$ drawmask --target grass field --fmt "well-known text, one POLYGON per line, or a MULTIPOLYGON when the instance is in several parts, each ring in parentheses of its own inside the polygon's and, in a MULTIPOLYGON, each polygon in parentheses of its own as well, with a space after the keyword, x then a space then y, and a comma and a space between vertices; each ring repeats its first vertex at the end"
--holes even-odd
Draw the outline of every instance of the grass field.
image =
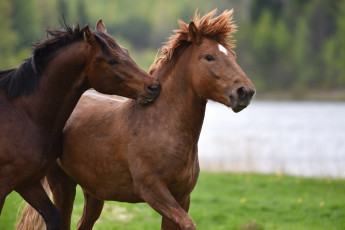
MULTIPOLYGON (((279 230, 345 230, 345 180, 333 179, 322 179, 302 178, 280 175, 273 175, 216 173, 201 173, 198 183, 192 194, 191 207, 189 213, 196 223, 199 230, 256 230, 260 229, 279 230)), ((102 215, 96 224, 94 229, 105 230, 145 230, 160 229, 161 217, 146 204, 130 204, 114 202, 106 202, 102 215)), ((14 224, 21 199, 16 193, 12 193, 7 199, 0 220, 0 230, 14 229, 14 224)), ((74 209, 72 230, 76 228, 76 224, 82 212, 83 202, 82 192, 79 187, 74 209)))

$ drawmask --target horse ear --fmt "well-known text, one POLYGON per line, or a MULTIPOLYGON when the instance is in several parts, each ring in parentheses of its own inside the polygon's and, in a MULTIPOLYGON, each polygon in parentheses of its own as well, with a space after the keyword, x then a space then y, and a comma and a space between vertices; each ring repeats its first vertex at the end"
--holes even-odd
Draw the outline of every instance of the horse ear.
POLYGON ((192 20, 189 24, 188 29, 189 27, 189 36, 193 43, 198 44, 200 44, 201 40, 201 37, 199 31, 196 26, 194 22, 192 20))
POLYGON ((102 20, 103 19, 99 19, 96 25, 96 31, 100 31, 104 33, 107 33, 107 30, 102 20))
POLYGON ((83 30, 84 31, 83 34, 84 40, 90 44, 93 44, 94 38, 94 37, 89 28, 89 25, 86 25, 83 30))

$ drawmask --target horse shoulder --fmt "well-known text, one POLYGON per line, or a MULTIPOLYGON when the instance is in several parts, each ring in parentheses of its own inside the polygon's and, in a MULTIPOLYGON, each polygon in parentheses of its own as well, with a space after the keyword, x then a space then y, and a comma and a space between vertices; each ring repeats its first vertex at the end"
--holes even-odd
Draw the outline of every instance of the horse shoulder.
POLYGON ((81 151, 89 152, 96 151, 96 148, 102 147, 107 149, 107 146, 111 146, 114 141, 113 140, 121 131, 116 122, 118 120, 124 116, 118 116, 120 103, 100 97, 95 97, 92 95, 84 94, 73 112, 66 125, 64 131, 64 142, 66 146, 72 146, 79 145, 81 151), (104 143, 108 143, 105 146, 104 143))

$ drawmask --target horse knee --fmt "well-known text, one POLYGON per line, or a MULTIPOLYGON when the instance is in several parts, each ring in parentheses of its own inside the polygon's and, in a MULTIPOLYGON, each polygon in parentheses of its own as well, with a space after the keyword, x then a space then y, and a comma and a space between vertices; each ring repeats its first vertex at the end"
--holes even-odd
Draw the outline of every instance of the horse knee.
POLYGON ((183 230, 196 230, 196 226, 193 220, 188 216, 188 218, 187 218, 180 223, 180 228, 183 230))

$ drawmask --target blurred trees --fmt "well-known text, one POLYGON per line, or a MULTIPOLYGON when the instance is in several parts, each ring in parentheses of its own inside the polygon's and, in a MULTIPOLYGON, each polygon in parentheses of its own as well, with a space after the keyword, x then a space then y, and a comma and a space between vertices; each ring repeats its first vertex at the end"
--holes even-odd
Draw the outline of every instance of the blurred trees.
POLYGON ((13 7, 11 3, 11 0, 4 0, 0 1, 0 62, 1 66, 4 66, 11 65, 11 61, 10 60, 13 56, 18 39, 18 36, 16 31, 12 29, 13 27, 13 18, 11 17, 13 9, 13 7))
POLYGON ((326 40, 323 51, 322 56, 325 66, 327 66, 326 71, 326 77, 324 83, 326 87, 337 87, 345 85, 345 1, 341 1, 337 6, 338 13, 336 18, 335 25, 335 31, 330 38, 326 40))
MULTIPOLYGON (((267 91, 290 90, 298 92, 310 89, 319 90, 345 89, 345 0, 324 1, 320 0, 307 0, 303 1, 293 0, 219 0, 209 1, 205 0, 173 1, 148 0, 144 1, 130 0, 101 0, 96 2, 92 0, 0 0, 0 69, 15 67, 30 54, 30 44, 41 39, 45 39, 45 28, 49 25, 58 26, 63 14, 70 25, 78 21, 83 25, 90 21, 92 28, 99 18, 103 19, 109 32, 137 54, 150 50, 150 54, 157 50, 177 26, 177 18, 187 21, 193 18, 196 8, 202 15, 217 7, 220 13, 226 9, 235 8, 234 18, 239 27, 239 31, 235 36, 237 43, 236 51, 239 63, 247 74, 254 82, 259 91, 267 91)), ((149 60, 143 63, 152 63, 153 56, 145 58, 149 60)))
POLYGON ((288 0, 290 1, 264 0, 252 1, 251 10, 251 22, 246 32, 250 39, 244 40, 239 40, 239 48, 240 52, 245 51, 240 56, 249 68, 253 78, 258 82, 259 89, 269 91, 276 90, 291 90, 299 92, 312 89, 316 90, 321 89, 345 89, 345 83, 344 79, 345 73, 345 58, 344 54, 345 34, 345 1, 337 0, 333 1, 311 0, 306 1, 288 0), (248 58, 251 54, 254 57, 248 58))
POLYGON ((34 39, 38 39, 40 35, 41 26, 39 22, 40 22, 40 15, 38 11, 37 4, 36 0, 12 0, 11 2, 13 7, 12 16, 15 15, 15 17, 12 17, 13 21, 12 29, 17 32, 18 46, 17 48, 30 46, 34 39))

